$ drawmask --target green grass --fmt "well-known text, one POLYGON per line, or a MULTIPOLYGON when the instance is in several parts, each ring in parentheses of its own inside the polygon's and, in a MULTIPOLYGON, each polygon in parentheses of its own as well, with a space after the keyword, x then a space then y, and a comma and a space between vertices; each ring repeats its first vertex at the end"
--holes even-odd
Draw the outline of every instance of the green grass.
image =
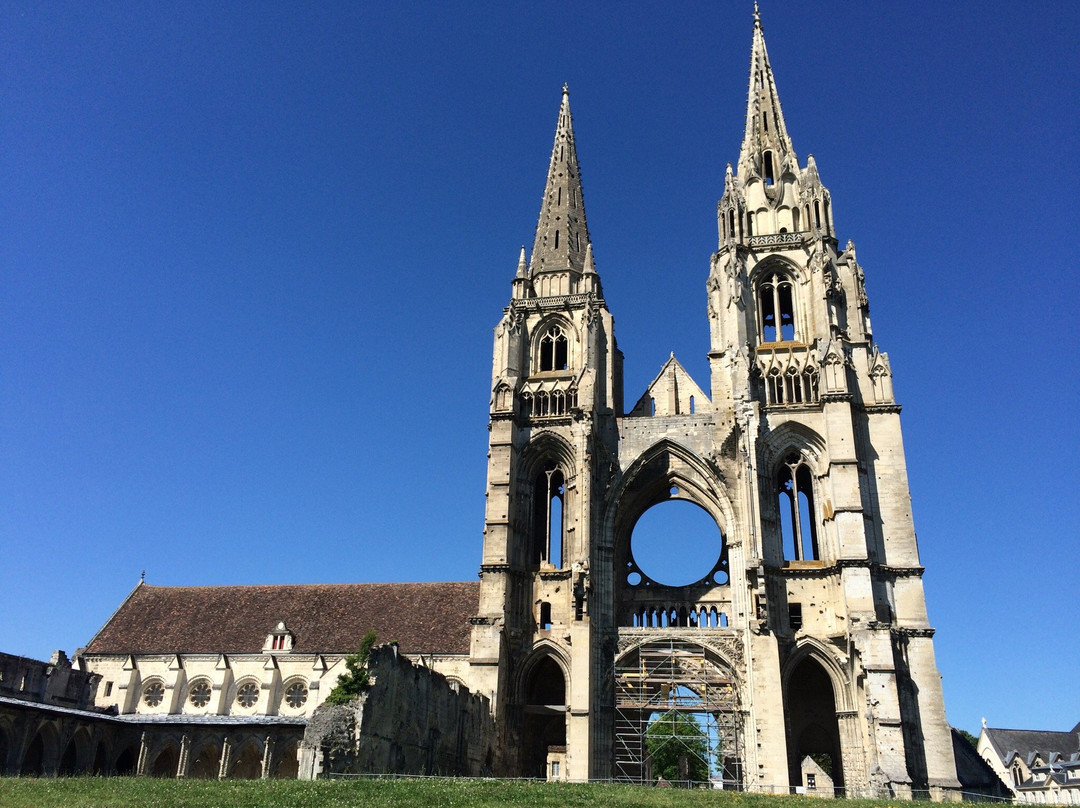
POLYGON ((901 808, 906 804, 895 801, 848 800, 841 802, 823 802, 814 798, 744 794, 714 791, 692 791, 603 784, 553 784, 517 781, 429 779, 344 780, 326 781, 184 781, 141 778, 64 778, 50 779, 0 778, 0 805, 4 808, 239 808, 340 808, 351 805, 366 808, 393 808, 418 805, 422 808, 508 806, 532 808, 575 808, 579 806, 602 808, 693 808, 700 805, 733 808, 901 808))

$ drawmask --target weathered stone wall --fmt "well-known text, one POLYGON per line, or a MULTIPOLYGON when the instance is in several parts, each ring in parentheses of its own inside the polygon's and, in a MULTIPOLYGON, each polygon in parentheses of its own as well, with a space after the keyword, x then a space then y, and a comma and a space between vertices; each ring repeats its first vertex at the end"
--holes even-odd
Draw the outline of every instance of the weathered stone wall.
POLYGON ((352 704, 341 706, 322 705, 310 719, 300 750, 300 778, 310 779, 331 773, 478 775, 489 773, 493 754, 494 726, 487 698, 475 695, 438 672, 415 664, 399 653, 396 646, 385 645, 373 650, 367 664, 372 680, 371 689, 352 704))
POLYGON ((65 653, 59 650, 54 652, 48 663, 24 657, 0 653, 0 696, 45 704, 56 705, 86 710, 92 702, 93 693, 97 678, 94 674, 73 668, 65 653))

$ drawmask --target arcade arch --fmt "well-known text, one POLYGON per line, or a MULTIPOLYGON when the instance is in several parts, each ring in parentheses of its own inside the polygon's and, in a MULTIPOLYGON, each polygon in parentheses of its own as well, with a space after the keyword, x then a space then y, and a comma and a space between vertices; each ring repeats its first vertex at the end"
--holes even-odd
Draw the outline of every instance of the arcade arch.
POLYGON ((521 682, 521 703, 523 711, 522 732, 520 751, 522 776, 547 778, 548 758, 553 751, 564 749, 567 741, 567 702, 568 680, 564 667, 555 654, 545 649, 529 663, 523 671, 521 682))

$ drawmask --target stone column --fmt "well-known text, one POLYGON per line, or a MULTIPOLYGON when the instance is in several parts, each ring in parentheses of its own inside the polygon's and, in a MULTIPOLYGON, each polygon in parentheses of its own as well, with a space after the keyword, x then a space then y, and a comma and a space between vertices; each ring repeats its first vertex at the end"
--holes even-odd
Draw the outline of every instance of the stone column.
POLYGON ((844 786, 848 796, 860 796, 859 789, 866 787, 868 783, 858 710, 843 710, 836 713, 839 731, 841 751, 841 764, 843 768, 844 786))
POLYGON ((187 777, 190 769, 190 754, 191 742, 190 735, 186 733, 181 737, 181 741, 177 771, 176 775, 178 779, 187 777))
POLYGON ((136 776, 146 776, 149 763, 148 758, 150 750, 150 739, 148 731, 142 731, 140 738, 140 747, 136 771, 136 776))
POLYGON ((275 740, 273 736, 268 734, 265 739, 261 775, 261 779, 269 779, 273 768, 275 745, 275 740))
POLYGON ((224 736, 222 742, 221 758, 219 768, 218 779, 226 779, 231 769, 232 747, 230 736, 224 736))

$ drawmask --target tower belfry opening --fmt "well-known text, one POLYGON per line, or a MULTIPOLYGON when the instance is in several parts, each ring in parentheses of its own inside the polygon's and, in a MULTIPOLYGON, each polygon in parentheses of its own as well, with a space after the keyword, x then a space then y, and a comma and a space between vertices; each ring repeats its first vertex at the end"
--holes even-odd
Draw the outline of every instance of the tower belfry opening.
POLYGON ((865 276, 851 242, 839 246, 830 198, 812 154, 801 165, 788 133, 759 15, 755 10, 743 137, 735 167, 728 165, 717 211, 718 240, 706 277, 709 378, 702 387, 672 355, 630 410, 624 409, 622 362, 588 230, 569 92, 564 85, 532 251, 522 249, 511 282, 511 298, 495 331, 480 610, 473 620, 469 686, 491 696, 504 751, 491 762, 495 772, 570 779, 607 778, 654 783, 661 772, 733 788, 787 791, 824 772, 850 796, 909 796, 923 790, 940 799, 958 785, 923 591, 891 367, 871 330, 865 276), (672 577, 632 539, 642 514, 673 500, 705 512, 710 546, 692 573, 672 577))

